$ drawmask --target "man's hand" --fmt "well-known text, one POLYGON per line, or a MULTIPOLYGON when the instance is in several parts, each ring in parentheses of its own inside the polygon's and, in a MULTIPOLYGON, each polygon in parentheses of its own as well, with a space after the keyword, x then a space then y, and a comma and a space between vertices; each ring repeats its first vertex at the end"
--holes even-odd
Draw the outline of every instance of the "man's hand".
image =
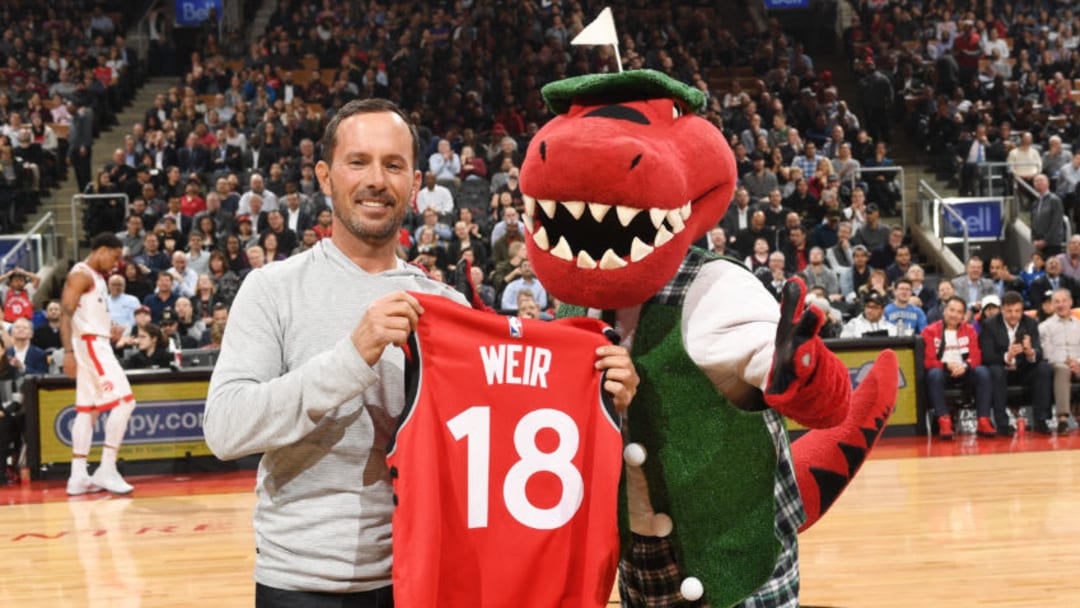
POLYGON ((361 356, 370 366, 374 366, 381 357, 387 345, 392 344, 400 346, 405 344, 411 331, 415 330, 419 315, 425 311, 416 298, 402 291, 398 291, 378 299, 371 304, 352 334, 351 341, 361 356))
POLYGON ((947 365, 949 370, 951 378, 958 378, 963 375, 966 371, 966 367, 963 363, 955 362, 951 362, 947 365))
POLYGON ((636 392, 640 379, 627 349, 621 346, 611 345, 600 346, 596 351, 597 359, 595 367, 601 370, 606 370, 606 374, 603 389, 612 395, 614 405, 617 411, 624 412, 628 407, 636 392))
POLYGON ((65 352, 63 364, 63 370, 66 376, 72 379, 76 379, 77 367, 74 352, 65 352))
POLYGON ((1080 374, 1080 361, 1069 358, 1066 362, 1072 374, 1080 374))

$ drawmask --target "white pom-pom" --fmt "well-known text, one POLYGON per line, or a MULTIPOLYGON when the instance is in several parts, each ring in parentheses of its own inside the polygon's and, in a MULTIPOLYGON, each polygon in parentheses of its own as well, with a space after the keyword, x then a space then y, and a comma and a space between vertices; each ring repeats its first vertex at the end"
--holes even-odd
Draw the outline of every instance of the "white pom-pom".
POLYGON ((626 463, 632 466, 638 467, 642 465, 646 459, 647 453, 644 447, 638 443, 630 443, 625 446, 623 453, 623 456, 626 463))
POLYGON ((703 585, 699 579, 695 577, 688 577, 682 581, 680 588, 680 593, 686 601, 694 601, 698 600, 702 597, 704 592, 703 585))
POLYGON ((652 518, 652 529, 654 536, 662 538, 669 536, 673 529, 673 521, 669 515, 662 513, 655 513, 652 518))

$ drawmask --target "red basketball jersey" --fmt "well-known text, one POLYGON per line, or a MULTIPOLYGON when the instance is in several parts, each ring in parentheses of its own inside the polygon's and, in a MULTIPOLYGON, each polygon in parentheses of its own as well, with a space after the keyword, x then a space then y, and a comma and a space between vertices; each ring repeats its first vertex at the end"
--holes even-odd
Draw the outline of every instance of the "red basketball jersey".
POLYGON ((614 583, 618 556, 617 503, 622 444, 618 418, 602 390, 602 374, 595 369, 595 348, 608 342, 602 332, 605 324, 590 318, 548 322, 478 312, 444 298, 415 294, 425 309, 410 342, 406 376, 407 404, 387 456, 395 491, 393 526, 393 578, 395 605, 401 608, 577 608, 606 605, 614 583))

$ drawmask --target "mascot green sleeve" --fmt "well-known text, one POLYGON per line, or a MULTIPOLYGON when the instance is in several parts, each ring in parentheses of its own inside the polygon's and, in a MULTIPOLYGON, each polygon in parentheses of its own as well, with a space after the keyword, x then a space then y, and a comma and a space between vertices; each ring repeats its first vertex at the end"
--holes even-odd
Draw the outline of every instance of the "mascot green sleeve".
POLYGON ((624 605, 633 607, 700 606, 797 606, 799 589, 797 531, 815 522, 847 484, 878 437, 895 401, 898 368, 892 351, 882 353, 867 379, 852 394, 848 371, 816 335, 824 319, 810 308, 804 311, 802 281, 788 283, 780 306, 748 269, 690 245, 720 221, 737 182, 734 159, 720 131, 698 115, 705 95, 658 72, 643 70, 615 74, 582 76, 549 84, 542 90, 547 104, 557 115, 532 139, 521 173, 529 258, 543 286, 567 306, 560 313, 603 317, 616 325, 643 380, 628 414, 628 448, 621 525, 624 541, 619 585, 624 605), (784 416, 815 429, 789 446, 784 416))

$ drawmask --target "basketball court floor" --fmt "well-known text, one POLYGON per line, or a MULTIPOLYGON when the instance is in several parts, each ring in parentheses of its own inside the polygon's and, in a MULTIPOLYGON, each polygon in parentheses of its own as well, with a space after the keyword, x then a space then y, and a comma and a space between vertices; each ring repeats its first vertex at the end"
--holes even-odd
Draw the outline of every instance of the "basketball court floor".
MULTIPOLYGON (((801 536, 802 604, 819 607, 993 606, 998 607, 1080 606, 1080 436, 1046 437, 1030 434, 1020 438, 979 439, 966 435, 953 442, 933 442, 923 438, 885 438, 845 494, 819 523, 801 536)), ((129 499, 100 494, 68 499, 62 480, 0 487, 0 607, 137 607, 252 606, 254 471, 186 476, 131 477, 137 491, 129 499)))

